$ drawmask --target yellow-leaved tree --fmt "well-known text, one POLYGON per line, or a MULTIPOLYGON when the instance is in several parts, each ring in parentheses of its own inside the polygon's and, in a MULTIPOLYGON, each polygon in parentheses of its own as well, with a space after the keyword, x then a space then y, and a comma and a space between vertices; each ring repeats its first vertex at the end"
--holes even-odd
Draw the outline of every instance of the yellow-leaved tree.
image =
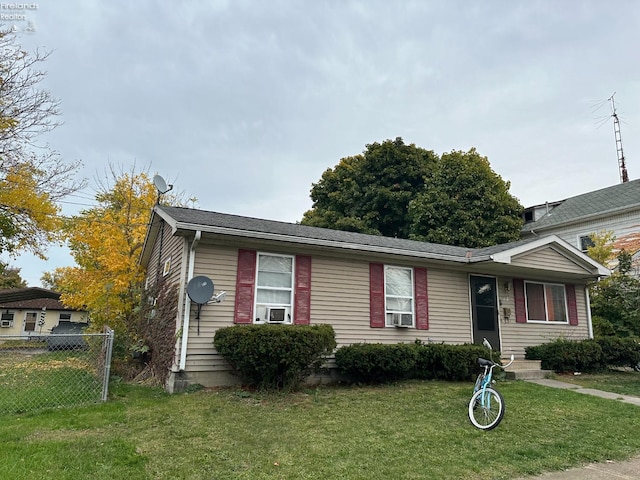
POLYGON ((101 185, 101 191, 96 194, 97 205, 81 212, 67 221, 64 230, 68 245, 77 266, 59 268, 44 278, 55 279, 55 288, 62 293, 61 300, 67 306, 88 311, 92 330, 101 330, 105 324, 111 327, 125 344, 136 337, 135 326, 136 311, 139 306, 144 272, 138 263, 152 208, 156 202, 157 192, 147 173, 136 173, 135 168, 128 172, 116 173, 112 167, 110 173, 113 184, 109 186, 101 185))
POLYGON ((60 239, 59 232, 60 228, 59 209, 56 202, 81 188, 84 182, 74 180, 74 176, 80 165, 79 161, 68 163, 62 160, 56 152, 36 143, 38 136, 55 128, 58 124, 56 118, 59 114, 59 101, 39 85, 45 74, 38 66, 48 58, 48 53, 36 52, 32 54, 25 52, 17 42, 16 34, 0 29, 0 251, 16 256, 21 251, 28 251, 41 258, 45 258, 45 252, 49 242, 60 239))

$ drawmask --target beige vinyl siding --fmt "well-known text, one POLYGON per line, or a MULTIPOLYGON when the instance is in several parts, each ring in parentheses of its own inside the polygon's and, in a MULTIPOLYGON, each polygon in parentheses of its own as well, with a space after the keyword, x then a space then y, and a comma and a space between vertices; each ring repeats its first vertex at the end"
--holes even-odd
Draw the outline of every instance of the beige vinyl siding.
POLYGON ((146 276, 149 286, 153 285, 158 275, 166 281, 173 283, 179 283, 183 264, 185 260, 185 247, 186 241, 184 237, 172 236, 171 228, 165 223, 163 231, 163 239, 158 238, 154 245, 147 268, 146 276), (163 277, 163 269, 167 260, 170 260, 170 267, 169 274, 163 277), (160 252, 160 245, 162 242, 162 252, 160 252))
POLYGON ((584 274, 586 270, 553 249, 545 247, 529 253, 518 255, 511 260, 511 265, 515 267, 525 267, 553 271, 555 272, 560 271, 570 273, 584 274))
MULTIPOLYGON (((508 355, 513 354, 520 358, 524 358, 525 347, 549 342, 561 338, 576 340, 586 339, 589 335, 585 285, 576 284, 576 302, 578 317, 578 326, 571 326, 566 323, 557 324, 553 322, 543 323, 516 323, 514 300, 512 291, 507 294, 503 290, 499 295, 501 306, 500 326, 501 330, 501 339, 503 347, 503 354, 508 355), (511 309, 511 315, 508 320, 504 318, 503 311, 505 307, 511 309)), ((503 282, 512 281, 506 278, 500 280, 503 282)))
MULTIPOLYGON (((369 261, 320 256, 312 256, 311 324, 327 323, 333 325, 338 346, 356 343, 385 343, 412 342, 418 339, 427 342, 463 343, 471 341, 470 312, 467 273, 427 268, 430 324, 429 330, 403 329, 393 327, 371 328, 369 316, 369 261)), ((237 270, 237 248, 208 246, 197 250, 194 275, 207 275, 214 283, 215 291, 225 290, 227 294, 226 300, 219 304, 203 306, 200 316, 200 334, 197 333, 196 306, 191 306, 186 370, 190 372, 220 371, 227 369, 224 360, 215 353, 212 343, 216 329, 233 325, 236 274, 237 270)), ((296 255, 295 251, 286 253, 296 255)))

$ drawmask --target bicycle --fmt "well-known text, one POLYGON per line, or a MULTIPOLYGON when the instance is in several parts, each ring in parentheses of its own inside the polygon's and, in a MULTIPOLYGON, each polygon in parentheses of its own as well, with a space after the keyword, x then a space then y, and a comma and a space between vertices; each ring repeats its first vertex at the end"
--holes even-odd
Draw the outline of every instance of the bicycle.
MULTIPOLYGON (((493 374, 493 370, 496 366, 505 369, 509 367, 514 361, 514 355, 511 355, 510 361, 507 365, 503 366, 491 360, 487 360, 483 358, 478 358, 478 364, 485 369, 477 377, 474 388, 474 392, 468 406, 468 413, 471 423, 477 428, 483 430, 490 430, 496 427, 501 421, 504 415, 505 407, 504 400, 501 394, 492 386, 494 382, 492 378, 493 374)), ((491 346, 485 338, 483 344, 491 350, 491 346)))

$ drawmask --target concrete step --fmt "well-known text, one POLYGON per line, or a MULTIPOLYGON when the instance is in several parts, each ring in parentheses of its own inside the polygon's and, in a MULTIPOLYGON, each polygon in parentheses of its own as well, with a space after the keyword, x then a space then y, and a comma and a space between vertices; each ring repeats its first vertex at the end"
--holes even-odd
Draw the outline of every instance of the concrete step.
MULTIPOLYGON (((541 369, 541 360, 532 360, 516 359, 505 371, 507 379, 527 380, 538 379, 542 379, 553 372, 541 369)), ((503 361, 504 364, 509 363, 508 362, 503 361)))

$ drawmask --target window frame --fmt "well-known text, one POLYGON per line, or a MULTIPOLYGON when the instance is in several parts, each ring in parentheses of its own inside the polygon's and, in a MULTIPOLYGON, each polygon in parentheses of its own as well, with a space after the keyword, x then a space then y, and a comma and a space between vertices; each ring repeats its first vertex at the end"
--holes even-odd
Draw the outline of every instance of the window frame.
POLYGON ((255 287, 254 285, 253 324, 269 324, 294 325, 294 305, 295 283, 295 274, 296 270, 295 261, 295 255, 267 252, 256 252, 255 287), (291 279, 289 287, 272 287, 260 285, 260 261, 261 257, 274 257, 290 259, 291 263, 290 275, 291 279), (288 310, 288 317, 282 322, 270 322, 266 319, 262 319, 258 314, 258 308, 284 308, 288 310), (260 290, 264 291, 266 290, 282 292, 289 291, 289 303, 277 302, 259 302, 258 298, 260 290))
POLYGON ((536 281, 532 281, 524 280, 524 303, 527 323, 551 324, 566 325, 570 323, 568 299, 566 285, 559 283, 536 281), (564 310, 564 316, 565 320, 549 320, 549 311, 548 307, 549 303, 547 296, 547 287, 562 287, 564 310), (541 285, 542 287, 545 318, 544 320, 540 319, 531 319, 529 311, 529 294, 528 285, 541 285))
POLYGON ((384 286, 385 328, 390 327, 396 327, 390 319, 390 316, 394 314, 407 315, 411 315, 411 323, 406 325, 402 323, 401 327, 408 328, 416 328, 415 281, 415 275, 414 268, 410 267, 394 265, 390 265, 384 264, 384 286), (404 295, 390 295, 388 292, 388 281, 387 272, 390 270, 401 270, 408 271, 410 275, 410 296, 404 295), (390 309, 388 305, 390 299, 410 300, 411 311, 403 311, 390 309))
POLYGON ((589 247, 595 246, 595 244, 591 238, 591 237, 596 232, 590 232, 592 233, 585 234, 581 234, 577 236, 577 246, 579 250, 583 253, 587 254, 588 250, 588 246, 589 247), (587 239, 587 244, 588 242, 587 248, 583 248, 583 239, 587 239))

